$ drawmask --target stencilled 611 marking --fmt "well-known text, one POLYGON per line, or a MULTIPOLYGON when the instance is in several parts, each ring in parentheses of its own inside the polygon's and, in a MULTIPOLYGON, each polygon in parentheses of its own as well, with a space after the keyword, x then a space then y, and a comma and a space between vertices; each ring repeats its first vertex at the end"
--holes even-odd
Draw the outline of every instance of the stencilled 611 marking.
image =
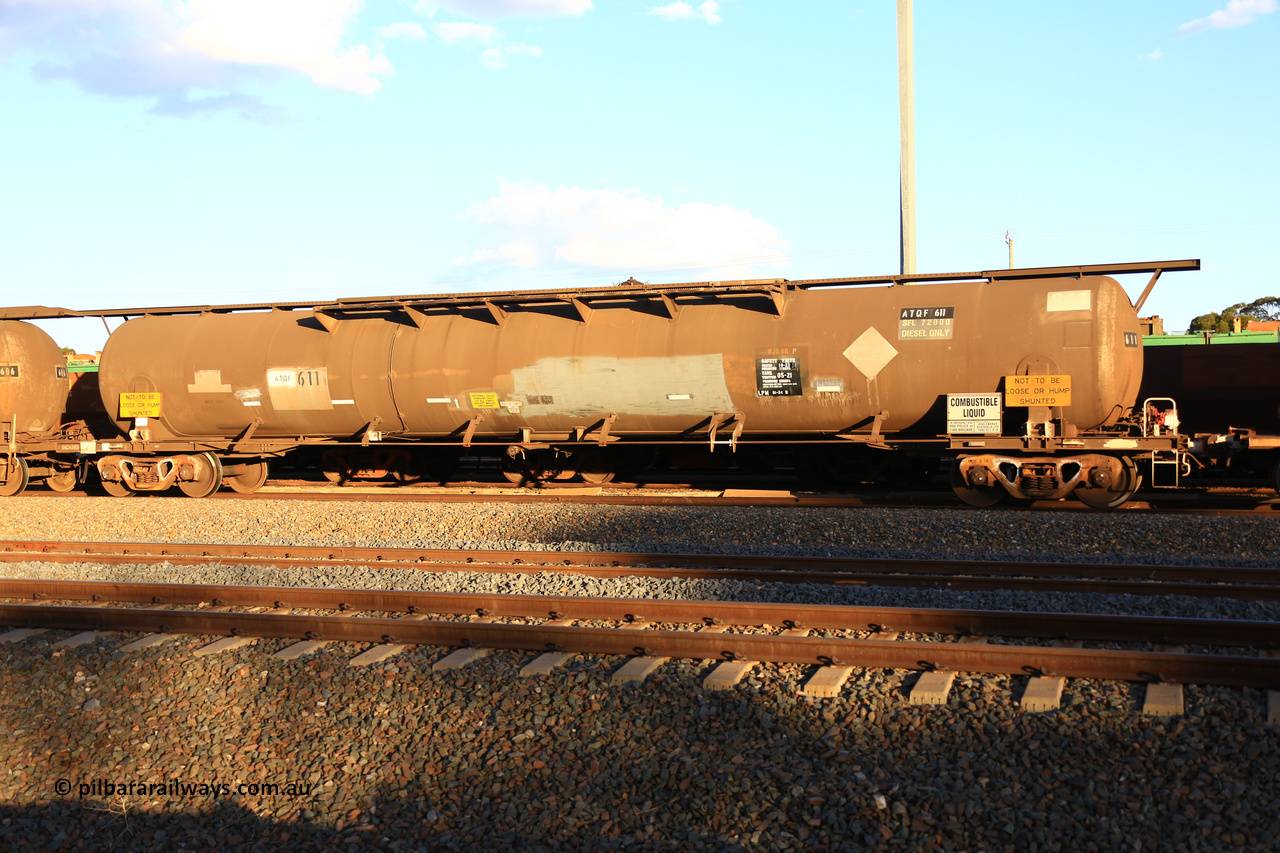
POLYGON ((326 378, 325 371, 319 368, 304 368, 300 369, 288 368, 276 368, 268 370, 267 377, 267 382, 270 387, 292 387, 303 388, 324 386, 326 378))

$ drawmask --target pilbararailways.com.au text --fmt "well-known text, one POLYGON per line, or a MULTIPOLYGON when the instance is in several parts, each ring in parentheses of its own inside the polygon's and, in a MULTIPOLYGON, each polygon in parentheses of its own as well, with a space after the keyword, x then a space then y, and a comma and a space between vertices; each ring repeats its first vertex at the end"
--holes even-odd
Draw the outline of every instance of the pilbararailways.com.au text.
POLYGON ((74 783, 67 779, 57 779, 54 790, 60 795, 68 795, 74 791, 80 798, 91 797, 133 796, 176 798, 181 797, 227 797, 235 795, 248 796, 283 796, 300 797, 310 795, 320 787, 310 783, 296 782, 282 784, 263 782, 229 783, 211 782, 188 782, 177 780, 170 780, 162 782, 116 781, 97 779, 74 783))

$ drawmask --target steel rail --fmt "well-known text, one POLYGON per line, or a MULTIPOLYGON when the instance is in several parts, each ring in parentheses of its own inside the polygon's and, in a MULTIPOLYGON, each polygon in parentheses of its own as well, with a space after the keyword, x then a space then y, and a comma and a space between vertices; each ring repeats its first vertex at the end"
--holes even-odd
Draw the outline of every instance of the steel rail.
MULTIPOLYGON (((1099 511, 1075 500, 1034 502, 1030 504, 1000 504, 990 507, 976 507, 961 503, 951 492, 941 492, 927 497, 892 495, 876 498, 835 495, 779 494, 773 495, 675 495, 635 491, 624 495, 597 494, 592 486, 569 486, 520 492, 505 491, 498 494, 415 492, 413 486, 370 486, 375 491, 260 491, 245 495, 228 491, 216 492, 211 498, 221 500, 281 500, 434 503, 557 503, 626 506, 665 506, 839 508, 867 507, 902 509, 933 509, 970 512, 1054 512, 1095 514, 1099 511)), ((1162 514, 1167 515, 1253 516, 1280 511, 1280 502, 1273 496, 1258 498, 1238 497, 1205 499, 1251 504, 1244 507, 1186 506, 1193 498, 1183 495, 1168 496, 1153 495, 1140 497, 1112 511, 1140 515, 1162 514)), ((83 493, 59 493, 51 496, 61 497, 88 496, 83 493)), ((473 486, 468 488, 502 488, 496 483, 473 486)))
POLYGON ((971 589, 1041 588, 1046 586, 1071 591, 1146 594, 1173 593, 1203 597, 1229 596, 1254 600, 1280 599, 1280 568, 1173 566, 1083 563, 732 555, 525 551, 494 551, 303 546, 264 546, 185 543, 79 542, 0 540, 0 562, 32 561, 58 563, 88 562, 157 564, 182 559, 203 565, 231 560, 248 565, 293 566, 343 562, 437 572, 562 572, 601 577, 629 576, 738 579, 847 585, 936 586, 971 589))
MULTIPOLYGON (((595 485, 551 484, 541 489, 521 491, 496 482, 460 484, 454 492, 422 491, 422 486, 370 483, 339 491, 307 490, 254 492, 249 495, 220 490, 205 500, 250 501, 275 500, 330 502, 481 503, 543 504, 550 503, 631 506, 661 506, 839 508, 866 507, 902 509, 933 509, 970 512, 1070 512, 1095 513, 1099 511, 1074 501, 1034 502, 1030 504, 1000 504, 990 507, 975 507, 961 503, 948 491, 925 497, 908 494, 888 495, 882 498, 835 495, 780 494, 764 495, 674 495, 636 489, 628 494, 598 494, 595 485), (473 493, 466 489, 506 489, 498 493, 473 493)), ((1209 501, 1231 501, 1236 507, 1187 505, 1199 498, 1184 494, 1170 495, 1143 495, 1113 511, 1141 515, 1257 516, 1280 512, 1280 501, 1273 497, 1231 496, 1227 498, 1203 498, 1209 501)), ((14 499, 31 498, 73 499, 98 497, 80 489, 61 493, 26 490, 14 499)), ((182 500, 187 498, 176 495, 154 495, 182 500)))
MULTIPOLYGON (((779 603, 515 595, 294 587, 0 579, 0 599, 83 600, 189 606, 210 603, 231 606, 324 610, 491 616, 497 618, 552 619, 595 621, 797 627, 813 630, 864 630, 1125 642, 1192 643, 1211 645, 1280 646, 1280 622, 981 610, 931 609, 779 603)), ((27 609, 11 612, 0 609, 0 615, 15 618, 38 618, 48 605, 8 605, 27 609)))
POLYGON ((441 549, 341 546, 267 546, 211 543, 0 539, 0 557, 7 559, 10 554, 135 555, 316 559, 407 563, 454 563, 470 569, 491 563, 500 569, 511 569, 501 565, 558 567, 571 566, 609 567, 667 565, 785 570, 843 571, 889 567, 895 572, 936 572, 946 569, 977 572, 985 570, 1007 576, 1030 574, 1069 576, 1092 573, 1102 577, 1137 578, 1160 580, 1201 580, 1206 573, 1238 582, 1280 583, 1280 568, 1244 568, 1080 562, 898 558, 823 557, 810 556, 526 550, 441 549))
MULTIPOLYGON (((1183 595, 1200 598, 1230 597, 1239 600, 1267 601, 1280 599, 1280 585, 1205 583, 1149 580, 1135 581, 1057 577, 1022 577, 1015 571, 1008 574, 996 572, 988 576, 922 573, 913 571, 896 574, 861 571, 839 572, 809 572, 801 570, 770 570, 645 567, 641 566, 588 567, 560 564, 551 565, 405 562, 384 560, 364 561, 285 558, 245 558, 241 557, 130 555, 38 554, 25 561, 71 564, 89 562, 111 565, 221 565, 231 562, 240 565, 286 568, 309 568, 318 566, 359 565, 379 569, 404 569, 430 573, 453 572, 547 574, 569 574, 593 577, 641 577, 659 579, 747 580, 774 583, 802 583, 841 586, 886 586, 904 588, 937 588, 972 591, 1014 590, 1063 592, 1081 594, 1183 595)), ((14 555, 0 554, 0 563, 19 561, 14 555)))
POLYGON ((699 659, 742 660, 782 663, 1001 673, 1263 687, 1280 686, 1280 659, 1232 655, 1149 652, 1033 646, 866 640, 749 634, 523 625, 496 623, 419 621, 380 618, 196 611, 116 610, 91 607, 0 605, 0 622, 20 622, 30 611, 38 611, 41 626, 82 630, 113 630, 396 643, 699 659))

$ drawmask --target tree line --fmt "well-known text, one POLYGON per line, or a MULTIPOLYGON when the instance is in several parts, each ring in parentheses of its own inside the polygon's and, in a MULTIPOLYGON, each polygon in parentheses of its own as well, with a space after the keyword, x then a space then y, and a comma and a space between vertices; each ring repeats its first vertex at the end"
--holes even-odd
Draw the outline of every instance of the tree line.
POLYGON ((1242 322, 1242 329, 1247 329, 1249 321, 1267 321, 1280 320, 1280 298, 1268 295, 1249 303, 1238 303, 1227 308, 1220 312, 1212 312, 1192 318, 1189 329, 1190 332, 1229 332, 1233 330, 1233 323, 1238 317, 1242 322))

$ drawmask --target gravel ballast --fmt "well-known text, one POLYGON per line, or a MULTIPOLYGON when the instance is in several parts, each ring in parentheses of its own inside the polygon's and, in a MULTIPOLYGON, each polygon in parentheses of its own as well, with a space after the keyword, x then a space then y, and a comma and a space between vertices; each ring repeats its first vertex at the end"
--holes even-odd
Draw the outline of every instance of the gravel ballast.
MULTIPOLYGON (((128 638, 110 634, 83 648, 53 648, 68 632, 51 632, 0 647, 0 847, 44 849, 314 849, 1003 850, 1271 850, 1280 831, 1280 745, 1261 691, 1187 686, 1185 715, 1166 719, 1141 716, 1143 685, 1068 680, 1060 711, 1024 714, 1016 703, 1026 678, 960 675, 945 707, 910 707, 905 696, 915 672, 858 671, 836 699, 800 697, 806 666, 760 666, 734 690, 708 693, 699 686, 710 662, 670 661, 638 689, 609 686, 620 659, 577 656, 550 676, 517 677, 532 654, 499 651, 456 673, 430 669, 447 650, 415 647, 370 668, 346 666, 365 646, 336 643, 288 664, 268 657, 289 641, 265 640, 208 658, 190 655, 209 639, 182 637, 143 652, 117 653, 128 638)), ((1280 530, 1269 518, 888 509, 618 507, 614 506, 66 499, 30 497, 5 502, 4 538, 474 548, 1051 559, 1213 565, 1274 565, 1280 530)), ((308 570, 223 567, 59 565, 0 564, 5 576, 426 589, 512 593, 1028 609, 1276 620, 1275 603, 1175 597, 1036 595, 715 581, 420 572, 348 567, 308 570)))

